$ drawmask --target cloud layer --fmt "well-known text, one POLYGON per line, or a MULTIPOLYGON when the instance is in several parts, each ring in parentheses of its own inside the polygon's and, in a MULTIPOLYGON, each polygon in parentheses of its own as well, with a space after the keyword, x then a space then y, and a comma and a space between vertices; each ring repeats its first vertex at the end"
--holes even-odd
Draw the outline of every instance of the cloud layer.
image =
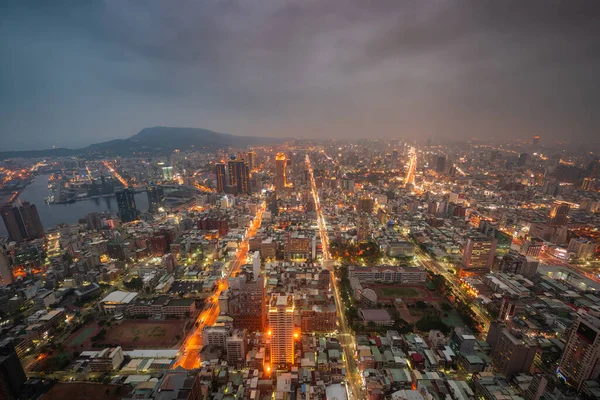
POLYGON ((7 0, 0 7, 0 134, 7 149, 36 148, 52 145, 71 147, 132 135, 146 126, 163 125, 200 127, 237 134, 311 138, 378 137, 489 138, 539 135, 551 139, 591 140, 599 137, 600 115, 596 110, 600 100, 600 7, 596 1, 478 1, 250 0, 104 1, 58 0, 54 2, 7 0))

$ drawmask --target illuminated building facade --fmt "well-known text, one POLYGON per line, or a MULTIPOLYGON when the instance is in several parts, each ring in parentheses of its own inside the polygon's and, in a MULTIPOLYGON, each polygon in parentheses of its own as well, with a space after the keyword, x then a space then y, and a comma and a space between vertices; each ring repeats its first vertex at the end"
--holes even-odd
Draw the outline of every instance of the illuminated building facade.
POLYGON ((225 191, 225 188, 227 184, 226 180, 227 178, 226 165, 223 163, 217 163, 215 166, 217 192, 221 193, 225 191))
POLYGON ((600 319, 587 315, 580 315, 578 319, 569 330, 566 335, 567 341, 557 372, 562 377, 570 384, 579 389, 584 381, 597 379, 600 375, 600 319))
POLYGON ((269 308, 269 327, 271 334, 271 342, 270 346, 271 352, 271 363, 275 366, 279 366, 290 365, 294 363, 294 299, 292 294, 274 294, 271 298, 269 308))
POLYGON ((568 222, 568 214, 571 206, 567 203, 559 202, 555 202, 552 207, 549 214, 548 221, 548 225, 553 226, 566 226, 568 222))
POLYGON ((254 170, 256 167, 256 163, 255 165, 256 159, 256 153, 253 151, 249 151, 247 154, 247 162, 248 166, 250 169, 250 171, 254 170))
POLYGON ((249 179, 249 168, 245 161, 240 159, 241 160, 236 159, 234 155, 228 163, 229 183, 230 185, 234 186, 237 193, 235 194, 250 194, 249 179))
POLYGON ((462 266, 467 269, 485 269, 490 270, 492 266, 496 247, 497 239, 488 237, 482 235, 480 236, 469 236, 463 251, 462 266))
POLYGON ((286 172, 286 166, 287 162, 286 157, 284 153, 277 153, 275 163, 275 190, 282 190, 286 187, 287 183, 286 172))

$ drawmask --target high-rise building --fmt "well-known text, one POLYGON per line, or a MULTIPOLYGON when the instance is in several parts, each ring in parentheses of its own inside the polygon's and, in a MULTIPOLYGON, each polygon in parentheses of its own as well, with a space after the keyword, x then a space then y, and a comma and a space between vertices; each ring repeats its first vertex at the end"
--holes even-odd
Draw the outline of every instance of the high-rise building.
POLYGON ((27 233, 18 208, 7 204, 0 211, 10 239, 12 241, 20 242, 27 238, 27 233))
POLYGON ((273 216, 278 216, 279 214, 279 203, 276 192, 272 191, 267 194, 267 207, 273 216))
POLYGON ((272 294, 269 309, 269 330, 271 341, 270 347, 271 351, 271 363, 276 367, 294 364, 294 297, 290 294, 272 294))
POLYGON ((232 156, 228 163, 229 184, 235 186, 237 194, 250 194, 249 177, 249 169, 247 165, 244 160, 238 159, 234 156, 232 156))
POLYGON ((591 178, 587 177, 589 178, 584 178, 582 185, 582 190, 585 191, 594 191, 595 189, 595 179, 591 178))
POLYGON ((9 264, 9 259, 3 247, 0 245, 0 277, 3 284, 8 285, 12 283, 14 279, 13 278, 12 271, 9 264))
POLYGON ((217 163, 215 166, 216 184, 217 188, 217 192, 221 193, 225 191, 225 187, 227 186, 226 176, 227 177, 226 165, 223 163, 217 163))
POLYGON ((149 208, 149 212, 153 213, 157 212, 162 205, 164 201, 164 188, 161 186, 152 184, 147 187, 147 193, 149 208))
POLYGON ((567 342, 562 355, 557 372, 561 376, 571 385, 579 389, 584 381, 597 379, 600 375, 600 319, 586 314, 580 314, 579 317, 566 333, 567 342))
POLYGON ((136 207, 134 195, 134 190, 130 188, 126 188, 116 193, 116 196, 119 213, 120 218, 122 222, 130 222, 136 220, 138 217, 139 213, 136 207))
POLYGON ((529 153, 520 153, 519 156, 517 163, 518 166, 524 166, 527 164, 528 154, 529 153))
POLYGON ((13 344, 9 339, 4 339, 0 344, 0 399, 18 399, 22 385, 27 379, 24 371, 13 344))
POLYGON ((256 167, 256 163, 255 165, 256 159, 256 153, 253 151, 249 151, 247 154, 247 163, 250 170, 251 171, 253 171, 256 167))
POLYGON ((233 324, 235 328, 242 329, 246 329, 250 332, 262 332, 265 325, 265 306, 264 281, 262 277, 251 279, 247 275, 241 274, 237 277, 231 279, 235 280, 229 286, 230 299, 229 304, 229 315, 234 319, 233 324))
POLYGON ((244 362, 246 357, 246 331, 237 329, 233 331, 232 335, 226 338, 226 342, 225 346, 226 348, 227 360, 230 365, 234 365, 239 364, 244 362))
POLYGON ((168 181, 172 180, 174 175, 173 168, 172 166, 163 166, 162 169, 163 180, 168 181))
POLYGON ((38 213, 36 206, 30 203, 25 201, 20 207, 20 212, 23 223, 29 239, 33 239, 40 238, 44 237, 45 232, 38 213))
POLYGON ((369 214, 373 212, 374 206, 374 200, 372 197, 368 196, 361 196, 358 201, 357 207, 357 211, 360 212, 369 213, 369 214))
POLYGON ((570 210, 570 205, 567 203, 557 201, 553 205, 549 213, 548 220, 548 226, 566 226, 568 223, 568 214, 570 210))
POLYGON ((490 326, 490 333, 487 335, 493 335, 494 339, 488 341, 492 349, 492 358, 494 369, 509 379, 519 372, 529 373, 537 348, 535 343, 518 331, 512 331, 502 324, 496 323, 490 326), (499 331, 491 333, 493 329, 499 331))
POLYGON ((485 235, 470 235, 467 239, 463 252, 462 264, 465 269, 485 269, 490 270, 493 264, 494 257, 497 239, 484 236, 485 235))
POLYGON ((446 157, 445 155, 441 155, 437 157, 436 162, 436 172, 440 173, 444 173, 446 164, 446 157))
POLYGON ((539 135, 535 135, 533 138, 532 144, 534 145, 538 145, 539 143, 540 137, 539 135))
POLYGON ((392 151, 391 160, 391 168, 394 169, 398 169, 399 167, 399 153, 397 149, 395 149, 392 151))
POLYGON ((275 188, 278 192, 282 190, 287 186, 286 170, 286 166, 287 162, 286 157, 284 153, 277 153, 275 161, 275 188))

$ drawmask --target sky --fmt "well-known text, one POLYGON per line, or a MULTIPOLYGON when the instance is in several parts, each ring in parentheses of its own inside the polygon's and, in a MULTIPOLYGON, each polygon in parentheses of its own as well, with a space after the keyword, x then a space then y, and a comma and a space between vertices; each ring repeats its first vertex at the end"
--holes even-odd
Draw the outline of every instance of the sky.
POLYGON ((405 0, 55 0, 51 1, 5 0, 0 2, 0 150, 77 147, 131 135, 150 125, 194 127, 241 135, 307 138, 361 138, 505 139, 539 135, 545 140, 599 141, 600 131, 600 1, 506 0, 499 1, 405 0))

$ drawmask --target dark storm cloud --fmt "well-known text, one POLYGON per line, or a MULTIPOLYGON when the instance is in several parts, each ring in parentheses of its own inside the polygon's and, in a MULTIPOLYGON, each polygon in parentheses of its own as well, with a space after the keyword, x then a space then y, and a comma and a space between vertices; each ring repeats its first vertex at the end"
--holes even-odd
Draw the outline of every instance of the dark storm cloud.
POLYGON ((600 18, 600 7, 596 1, 452 1, 276 0, 80 1, 9 1, 0 4, 0 136, 12 138, 10 148, 32 148, 54 144, 75 146, 133 134, 148 125, 196 126, 233 133, 306 137, 499 137, 540 134, 549 139, 567 136, 578 140, 597 137, 600 118, 593 108, 600 103, 600 18))

